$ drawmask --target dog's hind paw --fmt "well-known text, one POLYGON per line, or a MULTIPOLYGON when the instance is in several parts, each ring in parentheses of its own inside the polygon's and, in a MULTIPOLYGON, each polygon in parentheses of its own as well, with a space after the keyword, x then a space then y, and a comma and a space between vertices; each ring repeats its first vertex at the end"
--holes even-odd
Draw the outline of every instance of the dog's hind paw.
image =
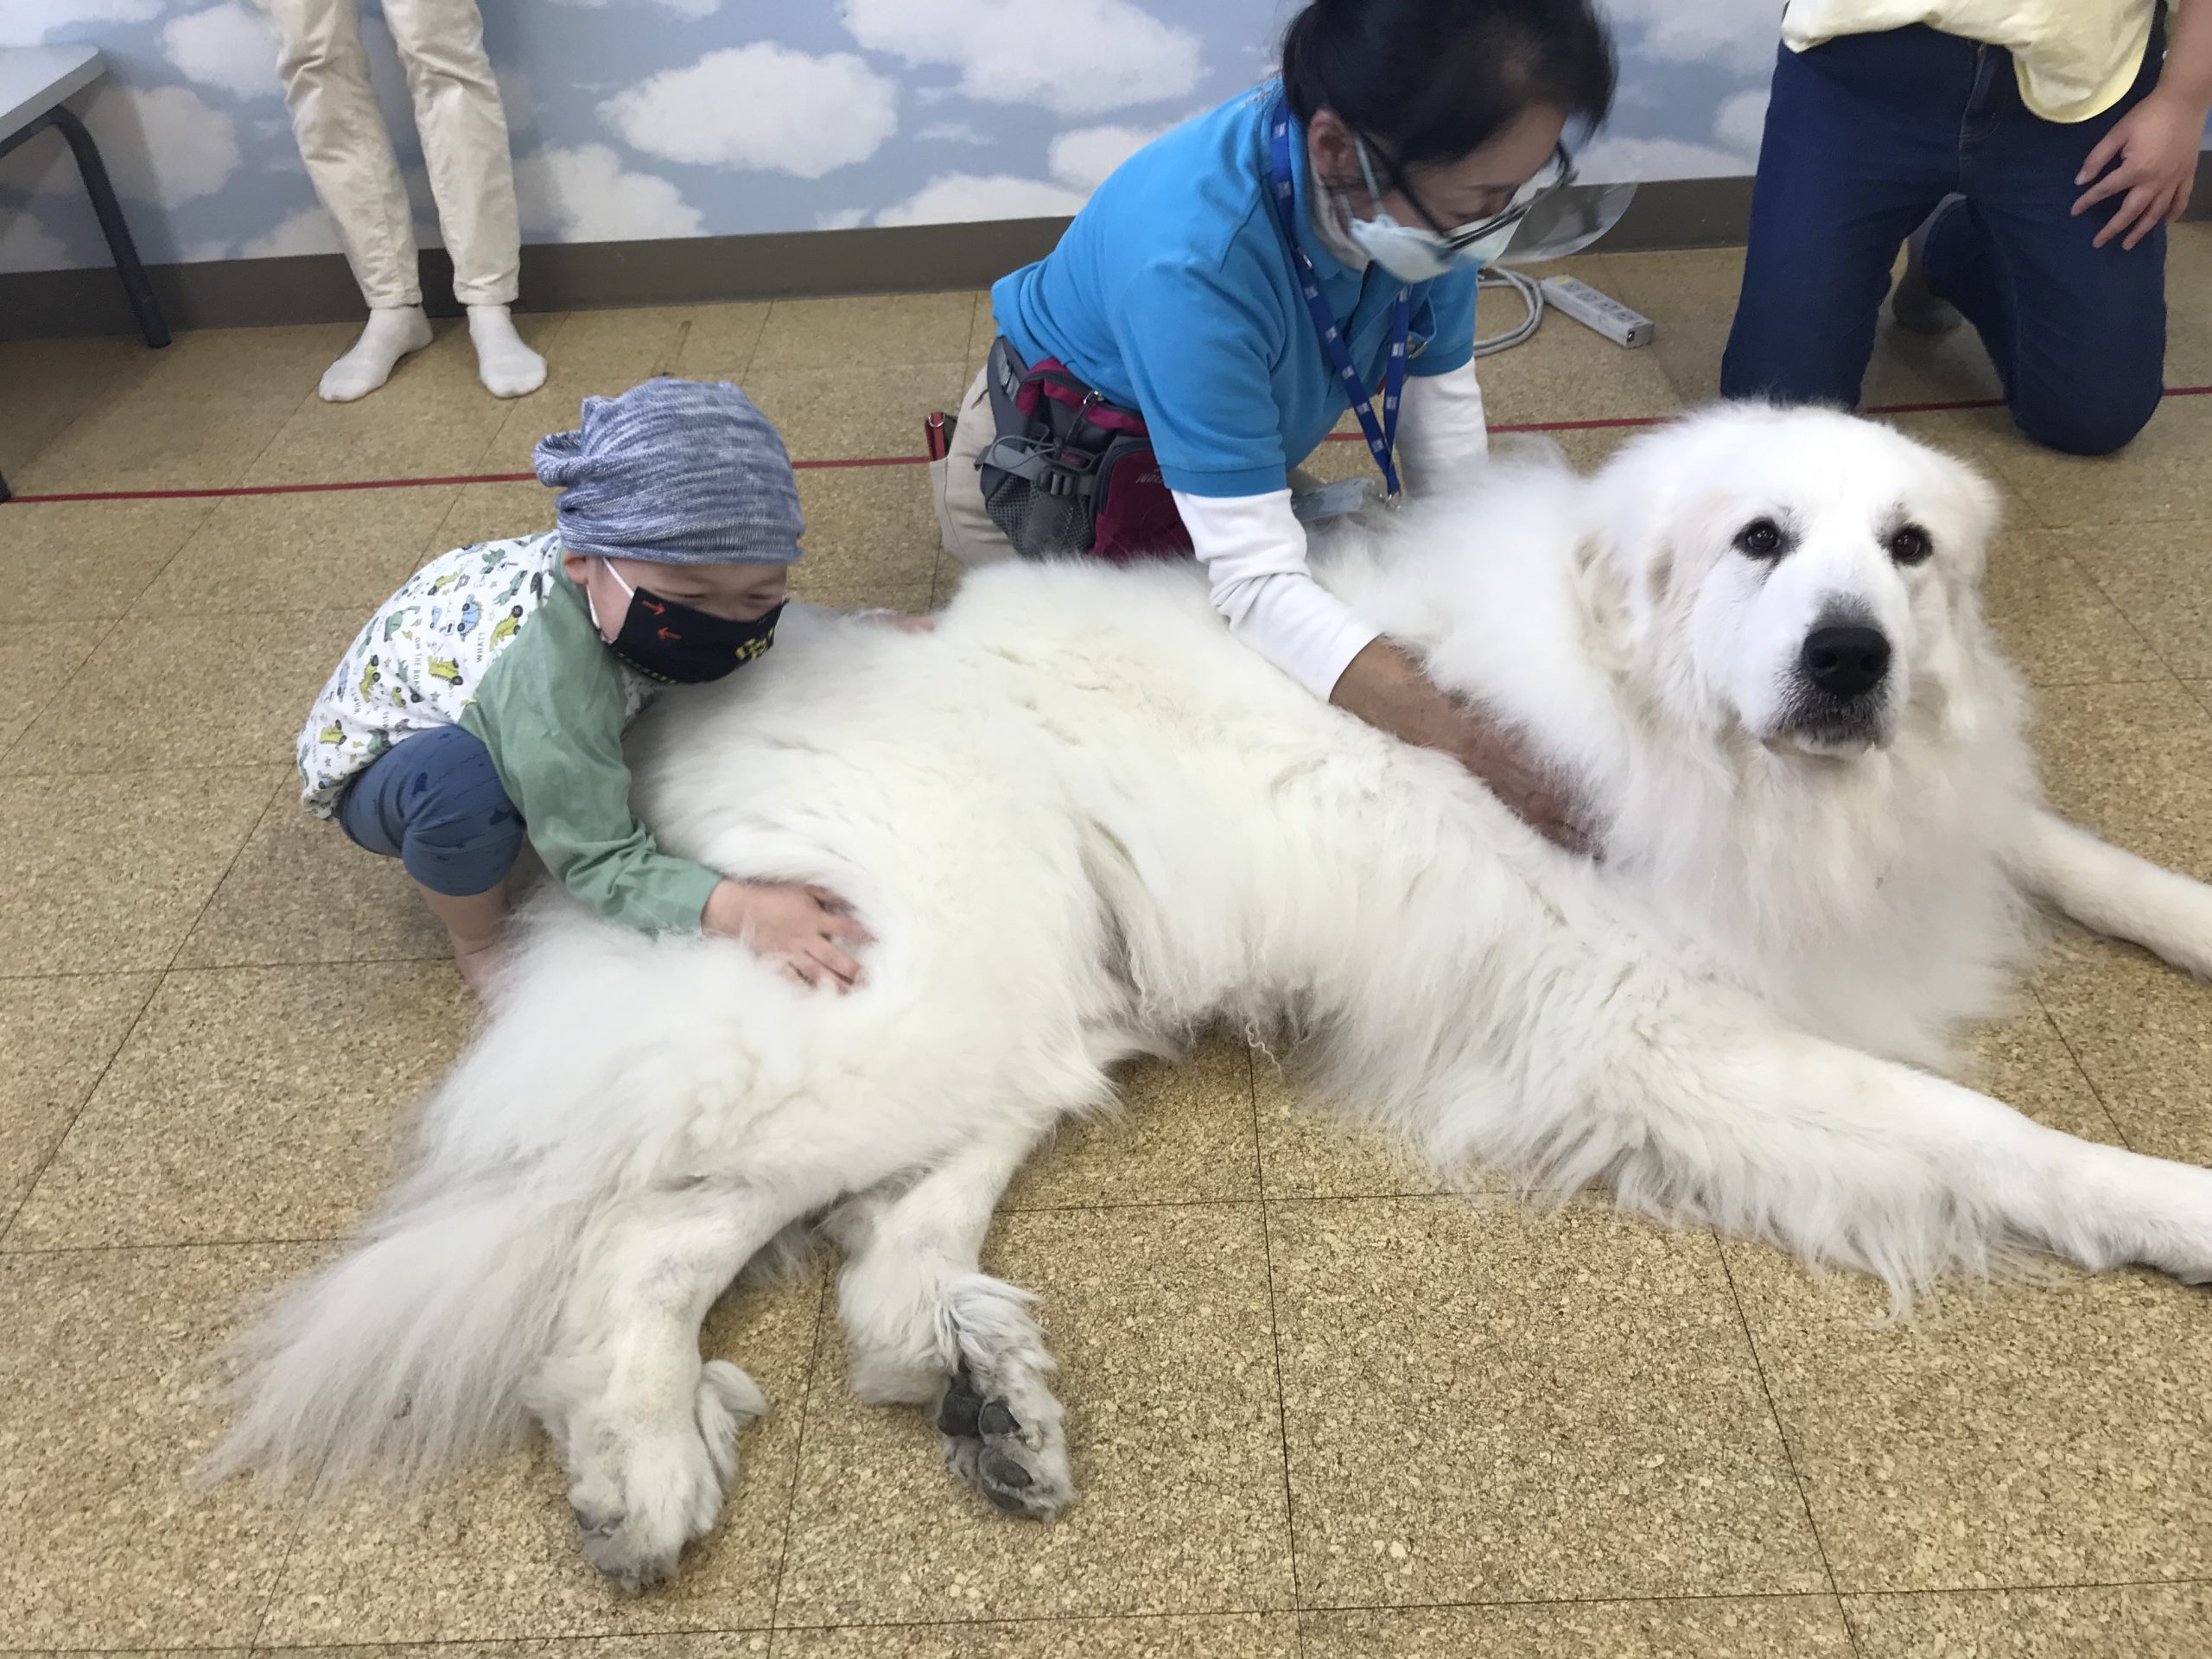
POLYGON ((996 1393, 965 1364, 948 1381, 935 1414, 948 1467, 1001 1511, 1049 1522, 1076 1500, 1058 1405, 1039 1382, 996 1393))
POLYGON ((619 1590, 639 1594, 671 1577, 683 1547, 711 1530, 737 1473, 736 1435, 767 1407, 760 1391, 739 1368, 719 1360, 702 1367, 691 1421, 644 1434, 609 1434, 598 1442, 606 1454, 588 1469, 572 1468, 570 1498, 586 1556, 619 1590))

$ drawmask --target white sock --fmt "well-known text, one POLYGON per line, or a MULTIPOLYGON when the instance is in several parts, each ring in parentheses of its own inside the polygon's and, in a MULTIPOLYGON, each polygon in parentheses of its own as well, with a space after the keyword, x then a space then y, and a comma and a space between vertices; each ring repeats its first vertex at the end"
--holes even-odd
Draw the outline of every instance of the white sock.
POLYGON ((423 309, 418 306, 372 309, 365 327, 355 344, 325 372, 318 388, 324 401, 337 403, 353 401, 384 385, 399 359, 431 343, 432 331, 423 309))
POLYGON ((472 305, 467 308, 470 334, 478 356, 480 380, 496 397, 512 397, 526 394, 543 385, 547 372, 546 360, 518 337, 506 305, 472 305))

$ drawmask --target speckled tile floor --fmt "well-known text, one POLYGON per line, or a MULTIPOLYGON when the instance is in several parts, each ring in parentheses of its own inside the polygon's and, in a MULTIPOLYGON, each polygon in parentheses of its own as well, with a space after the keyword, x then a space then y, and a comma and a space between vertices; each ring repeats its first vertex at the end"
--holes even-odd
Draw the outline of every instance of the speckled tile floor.
MULTIPOLYGON (((1785 1659, 1798 1656, 2203 1659, 2212 1637, 2212 1300, 2138 1274, 1959 1296, 1901 1325, 1862 1281, 1811 1279, 1765 1250, 1580 1209, 1537 1217, 1472 1180, 1462 1193, 1291 1109, 1269 1061, 1226 1040, 1130 1074, 1124 1116, 1069 1128, 1010 1192, 986 1260, 1043 1294, 1085 1501, 1051 1529, 1003 1519, 943 1475, 920 1419, 852 1397, 823 1276, 726 1298, 705 1340, 744 1358, 772 1399, 720 1531, 666 1590, 620 1601, 583 1564, 556 1473, 537 1447, 406 1500, 365 1493, 327 1507, 190 1479, 220 1420, 208 1362, 246 1300, 327 1252, 383 1181, 404 1099, 463 1039, 467 1010, 436 935, 392 872, 296 810, 288 767, 291 728, 360 614, 432 551, 550 522, 550 495, 527 481, 366 491, 7 505, 0 520, 0 1649, 675 1659, 1785 1659)), ((546 389, 509 405, 482 395, 452 326, 383 393, 333 410, 311 391, 344 327, 189 334, 159 355, 111 340, 0 345, 0 469, 22 494, 512 474, 580 399, 666 370, 749 383, 805 461, 909 455, 924 409, 953 403, 989 331, 981 296, 948 295, 548 315, 526 325, 553 365, 546 389)), ((1903 423, 1985 467, 2008 498, 1989 608, 2038 690, 2040 752, 2061 805, 2128 845, 2212 879, 2212 397, 2171 398, 2127 454, 2091 464, 2039 454, 1987 410, 1918 413, 1903 423)), ((2073 1133, 2212 1162, 2212 995, 2129 952, 2069 938, 1979 1051, 1999 1093, 2073 1133)), ((1587 258, 1580 273, 1658 320, 1655 349, 1625 357, 1559 318, 1485 372, 1495 420, 1513 425, 1659 416, 1710 394, 1738 266, 1727 251, 1587 258)), ((806 470, 810 597, 919 608, 950 591, 918 467, 806 470)), ((1991 377, 1968 344, 1884 334, 1869 398, 1916 402, 1986 397, 1991 377)), ((2184 226, 2172 253, 2174 383, 2212 378, 2212 226, 2184 226)), ((1560 432, 1578 463, 1602 460, 1623 428, 1560 432)), ((1368 463, 1343 443, 1316 467, 1342 476, 1368 463)))

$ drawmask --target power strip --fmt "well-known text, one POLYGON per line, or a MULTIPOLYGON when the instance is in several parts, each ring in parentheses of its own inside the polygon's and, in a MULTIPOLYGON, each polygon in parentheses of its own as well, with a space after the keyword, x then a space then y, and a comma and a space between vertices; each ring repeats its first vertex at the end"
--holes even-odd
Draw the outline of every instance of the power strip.
POLYGON ((1650 342, 1656 327, 1650 320, 1576 279, 1561 276, 1543 278, 1540 284, 1547 306, 1555 308, 1595 332, 1624 347, 1639 347, 1650 342))

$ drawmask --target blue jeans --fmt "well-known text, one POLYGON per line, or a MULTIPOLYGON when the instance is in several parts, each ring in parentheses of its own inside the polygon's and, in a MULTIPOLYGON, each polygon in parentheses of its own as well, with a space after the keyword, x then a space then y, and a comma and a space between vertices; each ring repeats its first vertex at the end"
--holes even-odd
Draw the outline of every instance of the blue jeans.
POLYGON ((409 875, 435 893, 449 896, 475 895, 497 887, 512 868, 524 837, 524 823, 501 786, 489 752, 479 739, 458 726, 418 731, 400 741, 356 776, 339 801, 336 817, 346 836, 372 853, 399 857, 409 875))
POLYGON ((2159 226, 2132 250, 2091 244, 2118 199, 2071 218, 2076 174, 2089 151, 2157 81, 2164 30, 2154 29, 2141 73, 2117 106, 2090 120, 2065 125, 2038 118, 2022 105, 2010 54, 1920 26, 1838 39, 1799 54, 1783 48, 1777 60, 1756 179, 1745 276, 1722 369, 1723 396, 1856 405, 1897 248, 1948 194, 1961 194, 1929 230, 1923 267, 1932 289, 1975 326, 1999 374, 2013 421, 2031 439, 2073 454, 2106 454, 2127 443, 2150 418, 2163 393, 2165 230, 2159 226))

